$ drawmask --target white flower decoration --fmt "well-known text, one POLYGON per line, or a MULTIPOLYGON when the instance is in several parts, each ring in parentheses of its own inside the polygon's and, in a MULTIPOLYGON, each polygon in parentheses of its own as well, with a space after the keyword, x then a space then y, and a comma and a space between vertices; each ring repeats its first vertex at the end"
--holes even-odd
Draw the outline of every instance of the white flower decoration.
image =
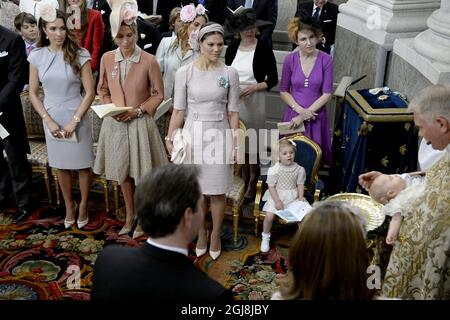
POLYGON ((229 79, 227 77, 223 76, 219 76, 218 79, 218 83, 219 87, 227 88, 231 85, 229 83, 229 79))
POLYGON ((40 18, 47 22, 52 22, 56 20, 57 12, 56 14, 56 9, 51 5, 47 3, 41 3, 39 6, 38 10, 40 18))
POLYGON ((123 20, 125 24, 130 25, 135 22, 136 22, 139 12, 136 4, 134 3, 125 3, 123 6, 122 11, 123 9, 123 20))
POLYGON ((206 14, 206 10, 207 11, 205 7, 201 4, 198 4, 196 8, 197 15, 202 15, 206 14))

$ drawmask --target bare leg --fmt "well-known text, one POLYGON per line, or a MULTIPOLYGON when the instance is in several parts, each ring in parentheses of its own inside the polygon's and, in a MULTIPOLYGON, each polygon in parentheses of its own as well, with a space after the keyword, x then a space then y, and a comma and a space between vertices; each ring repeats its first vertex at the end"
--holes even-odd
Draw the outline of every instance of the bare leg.
POLYGON ((205 213, 205 217, 202 221, 200 225, 199 230, 197 242, 196 247, 199 249, 206 249, 207 245, 207 240, 206 233, 205 222, 207 211, 207 199, 205 196, 202 204, 203 208, 204 215, 205 213))
POLYGON ((131 230, 133 224, 134 218, 134 197, 135 185, 134 181, 131 177, 127 177, 121 185, 121 190, 124 198, 126 213, 126 221, 124 227, 130 230, 131 230))
POLYGON ((80 205, 79 210, 79 215, 78 220, 81 221, 85 221, 88 217, 88 201, 91 184, 93 176, 92 171, 89 167, 88 169, 85 169, 79 170, 79 181, 81 197, 80 205))
POLYGON ((386 239, 386 243, 390 245, 396 244, 395 243, 397 239, 402 220, 403 219, 400 213, 395 213, 392 217, 389 227, 386 239))
POLYGON ((263 222, 263 232, 267 234, 269 234, 271 231, 272 226, 274 218, 274 214, 267 211, 263 222))
POLYGON ((220 235, 221 237, 221 229, 225 211, 226 201, 225 194, 221 195, 215 195, 211 196, 211 208, 213 227, 211 234, 210 251, 221 251, 220 235))
POLYGON ((75 220, 75 210, 74 203, 72 195, 72 174, 71 170, 67 170, 57 169, 57 173, 59 184, 61 188, 64 200, 66 209, 66 215, 65 219, 68 221, 72 221, 75 220))

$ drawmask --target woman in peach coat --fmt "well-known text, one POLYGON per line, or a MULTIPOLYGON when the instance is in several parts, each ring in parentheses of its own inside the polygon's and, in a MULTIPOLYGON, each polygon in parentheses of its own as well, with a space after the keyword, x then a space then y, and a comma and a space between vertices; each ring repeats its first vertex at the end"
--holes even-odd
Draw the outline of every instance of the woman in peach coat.
MULTIPOLYGON (((116 181, 120 184, 125 203, 126 215, 126 221, 119 235, 124 235, 131 232, 135 219, 133 198, 135 186, 138 179, 155 167, 168 163, 168 158, 153 117, 156 109, 163 99, 163 82, 159 66, 155 58, 141 49, 136 45, 137 39, 137 28, 134 19, 126 20, 120 17, 135 17, 137 13, 137 7, 130 6, 130 0, 113 2, 111 18, 111 31, 118 48, 103 55, 100 66, 99 83, 97 89, 99 95, 103 103, 112 103, 118 106, 128 106, 134 109, 113 117, 105 118, 102 125, 96 156, 94 170, 95 174, 105 174, 106 179, 116 181)), ((141 237, 143 234, 139 225, 133 233, 133 238, 141 237)))

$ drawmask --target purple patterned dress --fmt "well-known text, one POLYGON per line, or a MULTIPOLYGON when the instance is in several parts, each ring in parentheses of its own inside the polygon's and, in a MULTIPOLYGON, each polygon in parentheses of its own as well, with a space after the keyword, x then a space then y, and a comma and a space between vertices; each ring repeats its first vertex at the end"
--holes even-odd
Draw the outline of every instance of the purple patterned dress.
MULTIPOLYGON (((309 108, 323 93, 332 93, 333 89, 333 65, 331 56, 321 51, 319 51, 314 65, 308 78, 307 79, 301 67, 299 52, 297 51, 286 56, 283 65, 282 76, 280 84, 280 92, 286 92, 290 93, 298 104, 305 108, 309 108), (308 86, 304 86, 306 78, 308 86)), ((323 153, 323 164, 327 165, 331 165, 331 144, 330 129, 326 109, 324 105, 318 112, 316 119, 304 123, 305 125, 305 130, 304 134, 320 145, 323 153)), ((298 114, 287 105, 283 117, 283 121, 289 121, 298 114)))

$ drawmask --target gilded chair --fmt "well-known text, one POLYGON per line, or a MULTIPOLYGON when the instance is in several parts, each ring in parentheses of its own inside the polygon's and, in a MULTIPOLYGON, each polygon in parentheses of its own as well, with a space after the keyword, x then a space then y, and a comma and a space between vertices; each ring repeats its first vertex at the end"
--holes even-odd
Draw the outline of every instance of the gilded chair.
POLYGON ((233 173, 233 187, 231 191, 226 194, 226 212, 231 212, 232 216, 233 232, 233 238, 234 244, 237 244, 238 236, 238 231, 239 217, 242 213, 242 204, 244 199, 245 191, 245 184, 241 176, 243 153, 245 145, 245 138, 246 128, 243 122, 241 120, 239 123, 239 127, 242 131, 241 130, 242 135, 238 135, 238 161, 234 164, 233 173))
MULTIPOLYGON (((319 200, 322 183, 318 178, 318 172, 321 162, 322 152, 319 145, 304 135, 299 134, 289 137, 296 145, 297 149, 295 157, 295 161, 304 168, 306 173, 305 188, 304 196, 309 203, 312 203, 319 200)), ((261 200, 263 195, 267 189, 266 176, 262 175, 258 181, 253 214, 255 226, 254 227, 255 235, 258 235, 258 228, 260 217, 264 217, 265 213, 262 209, 265 202, 261 200)), ((276 218, 276 221, 280 223, 285 223, 284 220, 276 218)), ((271 152, 276 152, 275 147, 271 152)), ((271 158, 275 159, 274 154, 271 158)))
MULTIPOLYGON (((52 203, 52 196, 50 176, 51 176, 48 160, 48 156, 43 125, 42 120, 38 113, 36 112, 29 99, 29 91, 23 91, 20 96, 23 110, 24 117, 30 148, 30 154, 27 156, 32 168, 32 172, 42 174, 44 179, 45 184, 48 197, 48 202, 52 203)), ((43 101, 44 95, 43 90, 40 88, 38 92, 38 96, 41 101, 43 101)))

